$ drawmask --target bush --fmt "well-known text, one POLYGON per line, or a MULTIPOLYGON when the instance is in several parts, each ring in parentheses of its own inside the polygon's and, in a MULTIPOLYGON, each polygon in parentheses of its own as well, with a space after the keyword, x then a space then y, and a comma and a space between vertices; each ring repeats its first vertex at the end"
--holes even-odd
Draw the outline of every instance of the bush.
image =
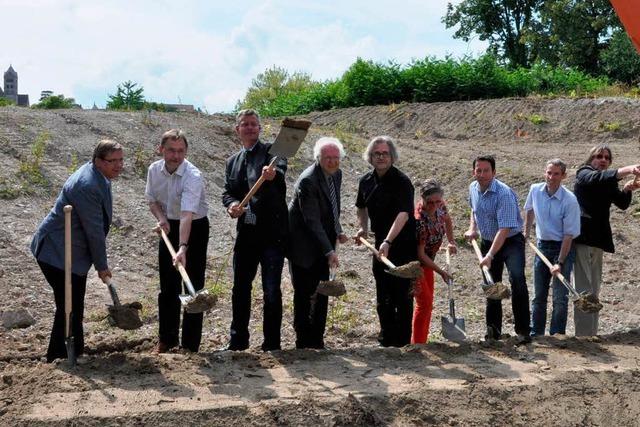
POLYGON ((501 65, 495 56, 488 54, 475 59, 466 57, 460 60, 450 58, 438 59, 430 57, 413 61, 404 68, 392 62, 384 64, 358 59, 339 79, 322 83, 314 82, 299 86, 296 90, 281 90, 279 94, 269 91, 258 97, 256 91, 251 92, 253 105, 263 116, 272 117, 301 114, 328 109, 407 102, 440 102, 481 99, 515 96, 522 97, 530 94, 555 95, 562 94, 581 95, 595 92, 609 85, 607 77, 592 77, 582 72, 566 68, 558 68, 537 64, 530 68, 509 69, 501 65))
POLYGON ((7 98, 1 97, 0 95, 0 107, 7 106, 15 105, 15 102, 7 98))
POLYGON ((58 95, 50 96, 43 99, 38 103, 32 105, 32 108, 41 109, 66 109, 74 107, 76 101, 72 98, 66 98, 62 94, 58 95))

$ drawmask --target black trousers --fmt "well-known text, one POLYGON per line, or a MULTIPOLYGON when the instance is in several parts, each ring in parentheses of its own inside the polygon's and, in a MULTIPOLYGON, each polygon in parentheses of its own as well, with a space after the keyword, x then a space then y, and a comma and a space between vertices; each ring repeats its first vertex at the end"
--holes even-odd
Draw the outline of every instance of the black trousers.
MULTIPOLYGON (((380 332, 378 340, 382 346, 402 347, 410 343, 412 327, 413 305, 413 287, 410 279, 404 279, 391 275, 385 271, 389 268, 374 257, 372 269, 376 284, 377 308, 380 325, 380 332)), ((416 246, 405 245, 408 247, 390 247, 389 259, 397 266, 416 259, 416 246)), ((375 244, 378 248, 380 242, 375 244)))
MULTIPOLYGON (((181 306, 179 295, 182 290, 182 280, 178 271, 173 265, 172 257, 161 238, 159 244, 159 260, 160 292, 158 296, 159 330, 159 341, 170 347, 175 347, 178 343, 181 306)), ((209 234, 209 219, 205 217, 193 221, 186 256, 186 264, 185 268, 196 291, 203 289, 205 281, 205 275, 209 234)), ((203 313, 185 313, 183 313, 181 346, 193 352, 198 351, 201 340, 203 313)), ((169 220, 170 228, 169 239, 177 252, 179 243, 179 220, 169 220)))
MULTIPOLYGON (((65 302, 64 271, 48 264, 38 261, 38 263, 47 281, 53 290, 56 308, 55 312, 53 325, 46 357, 49 363, 58 358, 68 358, 65 342, 65 302)), ((74 340, 76 357, 84 353, 83 323, 84 309, 84 301, 87 276, 83 276, 72 274, 72 315, 71 319, 72 333, 74 340)))
POLYGON ((284 261, 284 254, 281 248, 275 245, 264 245, 257 244, 252 246, 244 246, 235 250, 233 259, 234 281, 232 295, 232 322, 230 330, 230 343, 229 348, 233 350, 243 350, 248 348, 250 335, 248 330, 251 308, 251 295, 252 283, 256 275, 258 265, 261 266, 262 281, 264 308, 263 323, 264 340, 261 347, 264 351, 280 349, 282 310, 281 278, 284 261))
POLYGON ((315 260, 313 265, 308 268, 301 267, 290 262, 289 266, 294 290, 294 328, 296 332, 296 348, 324 348, 324 335, 327 317, 328 297, 315 293, 320 280, 329 280, 329 268, 327 258, 322 257, 315 260))

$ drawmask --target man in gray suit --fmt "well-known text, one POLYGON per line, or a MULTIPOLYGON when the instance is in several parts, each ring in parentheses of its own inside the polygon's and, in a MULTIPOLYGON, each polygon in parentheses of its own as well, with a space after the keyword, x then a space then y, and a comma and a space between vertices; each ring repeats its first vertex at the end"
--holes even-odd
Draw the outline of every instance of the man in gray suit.
POLYGON ((124 159, 123 147, 119 143, 109 140, 103 140, 95 147, 92 160, 83 165, 67 179, 52 209, 37 229, 31 244, 31 249, 47 281, 54 291, 56 310, 46 359, 49 363, 57 358, 66 358, 67 354, 65 345, 64 276, 64 206, 70 204, 73 208, 71 220, 72 248, 72 303, 73 309, 72 328, 77 356, 83 353, 84 347, 82 326, 87 275, 89 269, 93 264, 102 282, 111 277, 106 254, 106 238, 112 219, 112 207, 111 180, 117 177, 123 169, 124 159))
POLYGON ((338 267, 338 257, 335 251, 336 242, 345 243, 348 239, 343 232, 339 221, 340 209, 340 193, 342 172, 339 168, 341 159, 344 155, 344 148, 338 139, 325 137, 319 139, 314 146, 315 163, 302 172, 295 185, 294 196, 289 206, 289 219, 291 243, 289 261, 290 271, 294 289, 294 324, 297 348, 324 348, 324 338, 328 301, 326 296, 320 295, 315 292, 320 280, 328 280, 330 269, 338 267))

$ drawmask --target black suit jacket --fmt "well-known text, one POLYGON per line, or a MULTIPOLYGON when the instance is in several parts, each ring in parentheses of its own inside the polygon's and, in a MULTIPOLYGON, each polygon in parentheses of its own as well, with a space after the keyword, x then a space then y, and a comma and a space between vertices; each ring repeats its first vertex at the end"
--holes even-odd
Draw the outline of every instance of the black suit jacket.
MULTIPOLYGON (((295 185, 294 195, 289 207, 290 243, 290 250, 289 261, 304 268, 310 267, 320 257, 325 257, 327 253, 334 249, 337 237, 336 226, 332 209, 329 189, 323 172, 319 164, 313 164, 303 171, 295 185)), ((342 173, 339 169, 333 176, 338 206, 338 212, 340 212, 340 194, 342 173)))
MULTIPOLYGON (((276 163, 276 177, 271 181, 265 181, 249 202, 250 209, 257 217, 256 225, 245 224, 245 214, 238 218, 237 225, 238 233, 235 246, 235 250, 251 246, 273 244, 286 248, 288 229, 285 174, 287 167, 287 160, 280 157, 276 163)), ((242 150, 228 158, 226 163, 225 184, 222 200, 225 207, 229 207, 234 202, 240 202, 262 174, 262 168, 270 163, 273 157, 269 152, 270 145, 258 141, 251 152, 242 150)))

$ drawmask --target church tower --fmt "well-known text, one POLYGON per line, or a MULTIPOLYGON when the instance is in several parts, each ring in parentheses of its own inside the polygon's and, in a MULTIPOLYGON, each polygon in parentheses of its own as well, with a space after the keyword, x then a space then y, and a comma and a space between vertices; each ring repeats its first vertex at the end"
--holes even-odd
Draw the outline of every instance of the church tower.
POLYGON ((10 66, 4 74, 4 97, 8 98, 17 103, 18 101, 18 76, 14 69, 10 66))

